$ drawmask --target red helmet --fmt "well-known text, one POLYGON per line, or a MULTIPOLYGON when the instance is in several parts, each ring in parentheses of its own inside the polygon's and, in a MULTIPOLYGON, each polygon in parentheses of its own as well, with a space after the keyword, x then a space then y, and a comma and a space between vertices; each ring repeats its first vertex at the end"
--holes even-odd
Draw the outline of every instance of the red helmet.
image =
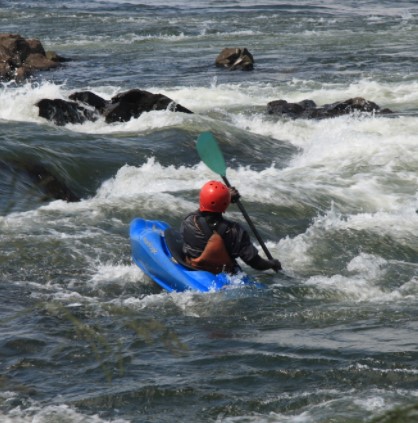
POLYGON ((200 211, 205 211, 222 213, 225 212, 231 201, 231 197, 230 192, 227 186, 222 183, 218 181, 208 181, 202 188, 200 192, 200 211))

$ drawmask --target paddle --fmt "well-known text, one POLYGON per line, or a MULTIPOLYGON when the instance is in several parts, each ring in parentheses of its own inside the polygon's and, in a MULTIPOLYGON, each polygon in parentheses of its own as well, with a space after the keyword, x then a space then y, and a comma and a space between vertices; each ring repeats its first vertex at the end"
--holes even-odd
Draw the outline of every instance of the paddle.
MULTIPOLYGON (((231 185, 226 176, 226 166, 224 157, 215 138, 214 137, 211 132, 203 132, 198 136, 196 147, 201 160, 214 172, 221 176, 226 186, 231 188, 231 185)), ((263 241, 240 200, 238 199, 236 203, 243 215, 258 241, 269 260, 273 259, 273 258, 263 241)))

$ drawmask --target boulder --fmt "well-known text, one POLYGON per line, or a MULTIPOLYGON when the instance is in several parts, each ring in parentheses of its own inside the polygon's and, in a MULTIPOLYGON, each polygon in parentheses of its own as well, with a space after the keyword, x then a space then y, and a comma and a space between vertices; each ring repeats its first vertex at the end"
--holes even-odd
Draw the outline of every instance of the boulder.
POLYGON ((360 97, 356 97, 347 100, 324 105, 319 107, 311 100, 306 100, 296 103, 289 103, 285 100, 278 100, 267 103, 267 113, 282 116, 293 118, 319 119, 336 117, 352 113, 355 111, 382 114, 392 113, 391 109, 383 109, 375 103, 360 97))
POLYGON ((0 80, 8 81, 13 80, 20 82, 29 77, 36 71, 47 70, 60 66, 60 60, 54 60, 52 57, 58 56, 51 53, 47 55, 40 41, 36 39, 25 39, 17 34, 0 34, 0 80))
POLYGON ((217 57, 215 63, 217 67, 222 67, 227 68, 230 70, 234 70, 239 69, 248 71, 253 70, 254 66, 254 59, 251 53, 245 48, 224 48, 221 52, 217 57))
POLYGON ((70 102, 62 99, 43 99, 36 103, 39 109, 39 116, 40 116, 55 123, 56 125, 61 126, 65 125, 69 123, 76 124, 81 124, 88 120, 93 121, 97 120, 97 116, 94 112, 87 109, 74 102, 70 102))
POLYGON ((297 118, 304 114, 306 110, 308 110, 316 108, 316 104, 311 100, 304 100, 300 102, 296 103, 290 103, 285 100, 278 100, 267 103, 267 112, 270 114, 285 116, 292 118, 297 118))
POLYGON ((54 122, 57 125, 64 125, 68 123, 83 123, 87 120, 94 121, 101 115, 105 118, 106 123, 121 122, 125 122, 138 117, 144 112, 156 110, 169 110, 174 112, 193 113, 193 112, 175 102, 167 96, 160 94, 154 94, 143 90, 133 89, 119 94, 108 101, 93 93, 88 91, 78 92, 73 93, 68 97, 74 101, 43 99, 36 104, 39 109, 39 116, 43 117, 54 122))
POLYGON ((55 51, 46 51, 45 54, 47 59, 48 59, 54 62, 58 62, 58 63, 71 61, 73 59, 63 57, 63 56, 58 55, 55 51))
POLYGON ((81 92, 76 92, 70 95, 69 98, 74 101, 79 102, 94 108, 101 114, 104 113, 105 109, 110 102, 105 100, 99 96, 91 92, 87 91, 81 92))
POLYGON ((121 93, 113 97, 105 109, 103 114, 107 123, 118 122, 124 122, 128 121, 132 118, 138 118, 143 112, 147 112, 155 110, 169 110, 175 112, 192 113, 191 111, 180 105, 164 95, 160 94, 154 94, 143 90, 133 89, 126 92, 121 93))

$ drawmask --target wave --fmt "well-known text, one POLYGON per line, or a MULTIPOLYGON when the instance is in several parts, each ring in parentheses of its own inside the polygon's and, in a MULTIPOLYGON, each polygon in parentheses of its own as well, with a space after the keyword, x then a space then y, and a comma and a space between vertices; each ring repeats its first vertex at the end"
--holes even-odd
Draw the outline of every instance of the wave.
MULTIPOLYGON (((298 186, 286 176, 290 169, 280 169, 273 165, 268 168, 257 171, 248 167, 229 168, 229 178, 239 190, 243 198, 250 200, 251 210, 255 205, 275 211, 262 226, 276 238, 277 215, 281 216, 286 207, 294 216, 300 205, 314 204, 311 211, 317 214, 319 209, 327 210, 331 202, 332 207, 322 214, 316 215, 300 233, 293 237, 289 235, 278 241, 267 240, 273 255, 280 257, 286 270, 294 274, 313 274, 317 268, 333 276, 310 277, 308 282, 351 293, 356 298, 389 298, 398 295, 403 298, 409 295, 415 295, 411 263, 415 263, 418 250, 414 235, 418 230, 418 202, 415 191, 409 195, 397 196, 384 185, 362 183, 363 176, 355 188, 340 189, 329 181, 326 187, 321 178, 316 187, 312 184, 315 179, 315 167, 310 173, 310 179, 298 180, 298 186), (386 277, 384 273, 379 276, 379 271, 387 267, 395 268, 404 273, 402 286, 392 287, 388 296, 385 288, 368 287, 368 281, 386 277), (367 254, 359 254, 358 249, 362 245, 374 252, 367 254), (344 201, 337 202, 338 196, 344 195, 344 201), (328 257, 331 249, 334 256, 328 257), (365 207, 371 211, 364 212, 365 207)), ((113 230, 125 228, 126 216, 170 216, 170 220, 179 222, 183 216, 196 207, 198 190, 214 174, 202 163, 192 166, 163 166, 153 156, 140 166, 123 165, 114 177, 103 182, 94 196, 76 203, 53 201, 32 211, 12 213, 0 219, 0 226, 5 236, 37 232, 45 239, 68 239, 72 244, 90 239, 100 240, 105 230, 107 215, 112 216, 113 230), (84 229, 80 227, 80 218, 84 223, 84 229)), ((93 250, 83 254, 91 257, 92 284, 123 279, 130 281, 130 270, 121 265, 101 261, 97 264, 93 250)), ((228 215, 233 218, 243 218, 232 207, 228 215)), ((294 172, 302 173, 299 166, 294 172)), ((304 218, 309 217, 304 210, 304 218)))

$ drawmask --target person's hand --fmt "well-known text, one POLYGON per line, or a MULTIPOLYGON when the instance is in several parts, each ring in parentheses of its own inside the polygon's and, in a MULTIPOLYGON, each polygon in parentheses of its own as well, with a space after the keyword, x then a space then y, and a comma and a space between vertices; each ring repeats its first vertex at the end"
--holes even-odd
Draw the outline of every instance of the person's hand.
POLYGON ((267 261, 269 261, 270 267, 272 269, 277 273, 278 271, 282 269, 282 267, 280 261, 276 259, 271 259, 267 261))
POLYGON ((240 195, 238 191, 235 187, 231 187, 229 188, 231 197, 231 203, 235 203, 240 199, 240 195))

